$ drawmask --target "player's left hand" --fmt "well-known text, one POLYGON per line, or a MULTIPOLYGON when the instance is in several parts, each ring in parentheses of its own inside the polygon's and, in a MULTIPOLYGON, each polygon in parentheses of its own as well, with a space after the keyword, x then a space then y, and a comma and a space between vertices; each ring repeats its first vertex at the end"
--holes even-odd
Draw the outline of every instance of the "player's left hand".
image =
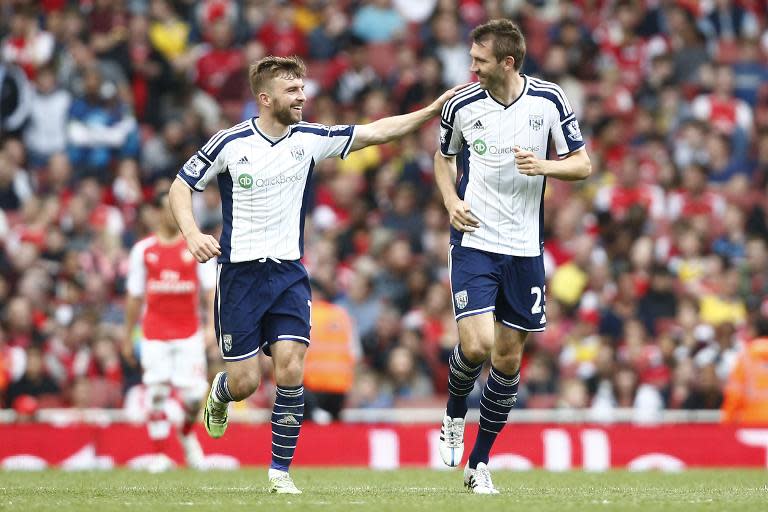
POLYGON ((517 146, 514 147, 516 167, 521 174, 529 176, 545 175, 545 170, 541 160, 538 159, 533 152, 525 150, 517 146))

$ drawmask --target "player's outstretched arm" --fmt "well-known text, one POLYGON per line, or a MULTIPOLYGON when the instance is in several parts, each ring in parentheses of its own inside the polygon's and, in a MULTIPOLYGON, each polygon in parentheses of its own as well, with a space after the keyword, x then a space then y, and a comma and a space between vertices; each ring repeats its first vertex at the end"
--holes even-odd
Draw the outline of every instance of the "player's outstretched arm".
POLYGON ((187 243, 190 253, 200 262, 205 262, 213 257, 221 254, 219 243, 213 236, 201 232, 196 224, 192 211, 191 189, 178 177, 171 186, 169 193, 169 199, 172 212, 178 226, 187 243))
POLYGON ((446 156, 437 150, 434 160, 434 170, 436 183, 443 198, 444 204, 448 212, 451 225, 456 229, 462 232, 473 232, 479 225, 479 223, 472 213, 469 206, 457 195, 455 187, 457 172, 455 156, 446 156))
POLYGON ((579 149, 570 153, 560 160, 554 160, 538 159, 534 153, 520 148, 516 146, 514 149, 517 169, 522 174, 529 176, 536 176, 541 175, 568 181, 574 181, 586 179, 591 173, 591 163, 588 154, 584 148, 579 149))
POLYGON ((371 145, 383 144, 402 137, 416 130, 433 117, 439 115, 444 104, 468 84, 464 84, 449 89, 428 106, 410 113, 381 119, 368 124, 356 126, 354 139, 350 151, 355 151, 371 145))

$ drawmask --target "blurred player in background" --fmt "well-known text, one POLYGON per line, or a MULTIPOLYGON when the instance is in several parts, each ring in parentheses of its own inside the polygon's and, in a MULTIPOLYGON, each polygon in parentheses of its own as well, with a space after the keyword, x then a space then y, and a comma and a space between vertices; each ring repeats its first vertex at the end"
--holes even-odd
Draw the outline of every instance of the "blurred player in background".
POLYGON ((183 424, 179 433, 188 466, 199 469, 204 468, 204 456, 193 428, 207 387, 205 339, 213 343, 212 317, 215 282, 215 265, 211 263, 199 263, 190 253, 172 216, 167 193, 162 193, 155 198, 157 228, 154 234, 136 243, 130 252, 125 320, 122 351, 129 364, 136 364, 133 342, 133 332, 140 316, 142 336, 140 347, 140 361, 142 369, 142 380, 147 389, 149 403, 148 432, 155 445, 157 455, 149 469, 154 472, 169 469, 171 462, 163 453, 170 434, 171 424, 166 414, 166 404, 172 392, 176 394, 185 412, 183 424), (202 296, 202 310, 209 314, 206 330, 211 334, 204 338, 200 316, 202 296))
POLYGON ((545 330, 545 278, 542 252, 543 198, 547 176, 568 181, 586 179, 592 170, 573 110, 559 86, 520 73, 527 45, 518 27, 509 20, 492 20, 472 30, 471 70, 480 80, 459 93, 442 108, 440 149, 435 156, 435 176, 451 222, 450 272, 455 316, 458 324, 460 342, 449 359, 449 398, 442 426, 439 452, 445 464, 456 467, 462 460, 466 398, 490 355, 491 370, 480 401, 480 425, 475 445, 464 470, 465 485, 477 494, 496 494, 487 465, 492 446, 516 400, 523 346, 529 332, 545 330), (550 137, 560 159, 547 161, 550 137), (462 174, 457 186, 457 154, 462 162, 462 174))
POLYGON ((261 351, 272 358, 277 388, 272 417, 272 460, 268 474, 270 493, 300 494, 288 472, 294 454, 304 414, 303 372, 305 355, 310 338, 311 293, 307 272, 302 264, 304 223, 309 181, 316 162, 322 159, 337 156, 344 158, 351 152, 374 144, 383 144, 412 132, 437 115, 446 101, 455 95, 459 87, 449 90, 429 106, 408 114, 380 119, 370 124, 331 126, 302 122, 302 110, 306 99, 304 87, 305 66, 301 59, 269 56, 249 68, 249 84, 258 104, 260 115, 214 135, 183 167, 171 187, 170 196, 174 215, 192 253, 201 263, 218 255, 218 270, 215 315, 216 334, 226 369, 214 378, 204 412, 204 422, 210 436, 220 438, 226 429, 228 403, 245 399, 258 388, 260 376, 257 354, 261 351), (202 191, 214 177, 218 182, 222 202, 223 228, 220 242, 200 231, 192 215, 191 192, 202 191))

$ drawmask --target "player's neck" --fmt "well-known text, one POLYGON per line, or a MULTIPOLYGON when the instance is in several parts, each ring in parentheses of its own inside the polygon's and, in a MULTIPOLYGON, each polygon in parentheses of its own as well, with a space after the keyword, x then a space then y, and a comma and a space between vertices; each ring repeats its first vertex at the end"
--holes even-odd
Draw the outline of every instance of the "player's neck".
POLYGON ((158 240, 163 244, 171 244, 176 242, 181 238, 181 233, 177 230, 170 230, 158 229, 155 234, 158 240))
POLYGON ((267 114, 259 117, 255 120, 258 130, 268 136, 274 138, 279 138, 286 134, 288 127, 267 114))
POLYGON ((488 91, 494 99, 503 104, 509 106, 521 95, 525 86, 525 80, 522 75, 518 73, 510 75, 509 79, 501 83, 488 91))

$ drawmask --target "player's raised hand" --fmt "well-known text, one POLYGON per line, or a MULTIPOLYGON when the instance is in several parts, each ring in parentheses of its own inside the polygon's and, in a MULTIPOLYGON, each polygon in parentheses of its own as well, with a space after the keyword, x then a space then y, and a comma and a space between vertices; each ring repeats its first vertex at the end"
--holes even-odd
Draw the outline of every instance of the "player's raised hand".
POLYGON ((221 254, 220 246, 218 242, 213 236, 200 232, 196 232, 186 237, 187 247, 191 254, 195 257, 197 261, 203 263, 216 256, 221 254))
POLYGON ((472 84, 470 83, 465 83, 447 90, 430 105, 433 115, 439 115, 445 103, 455 96, 458 92, 472 84))
POLYGON ((545 174, 544 168, 541 161, 536 156, 533 152, 525 150, 516 145, 513 149, 515 153, 515 160, 518 171, 522 174, 529 176, 536 176, 545 174))
POLYGON ((479 222, 472 213, 469 206, 462 200, 457 198, 446 206, 448 212, 451 225, 456 229, 462 232, 473 232, 480 226, 479 222))

